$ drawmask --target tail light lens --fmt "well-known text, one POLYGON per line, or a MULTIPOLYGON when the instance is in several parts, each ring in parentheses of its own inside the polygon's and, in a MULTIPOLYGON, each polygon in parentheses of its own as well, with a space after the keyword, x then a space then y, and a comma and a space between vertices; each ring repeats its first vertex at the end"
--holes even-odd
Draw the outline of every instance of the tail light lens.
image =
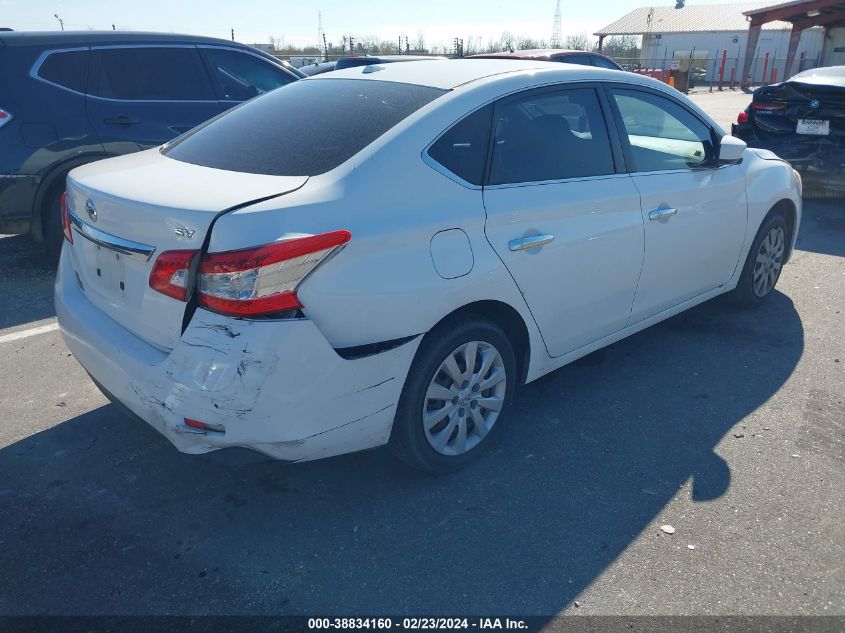
POLYGON ((233 316, 259 316, 302 307, 296 294, 296 287, 311 271, 333 252, 351 239, 351 234, 343 229, 327 233, 288 240, 252 248, 204 255, 200 262, 197 283, 197 298, 199 304, 215 312, 233 316))
POLYGON ((738 114, 737 119, 737 123, 740 124, 744 124, 748 122, 749 120, 749 116, 747 112, 746 111, 742 111, 738 114))
POLYGON ((60 202, 61 220, 65 239, 71 244, 73 244, 73 240, 68 203, 68 196, 67 192, 63 192, 60 198, 60 202))
POLYGON ((0 108, 0 127, 9 122, 13 117, 10 113, 0 108))
POLYGON ((150 287, 166 295, 181 301, 187 300, 188 292, 188 283, 190 268, 193 258, 200 252, 196 250, 177 250, 163 252, 157 259, 150 275, 149 282, 150 287))
POLYGON ((783 103, 763 102, 752 102, 750 106, 752 110, 782 110, 786 108, 787 104, 783 103))

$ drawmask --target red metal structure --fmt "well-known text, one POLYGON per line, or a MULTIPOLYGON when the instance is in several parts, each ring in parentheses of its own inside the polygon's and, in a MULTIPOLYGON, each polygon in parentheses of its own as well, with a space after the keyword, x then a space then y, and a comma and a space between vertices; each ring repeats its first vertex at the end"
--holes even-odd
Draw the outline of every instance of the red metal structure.
MULTIPOLYGON (((785 21, 792 23, 792 28, 783 76, 787 80, 791 75, 790 71, 794 60, 801 34, 805 29, 817 26, 829 27, 840 24, 845 24, 845 0, 799 0, 744 12, 750 21, 746 51, 741 78, 742 87, 750 87, 753 78, 749 75, 755 55, 762 25, 774 21, 785 21)), ((765 67, 761 79, 765 83, 766 76, 765 67)))

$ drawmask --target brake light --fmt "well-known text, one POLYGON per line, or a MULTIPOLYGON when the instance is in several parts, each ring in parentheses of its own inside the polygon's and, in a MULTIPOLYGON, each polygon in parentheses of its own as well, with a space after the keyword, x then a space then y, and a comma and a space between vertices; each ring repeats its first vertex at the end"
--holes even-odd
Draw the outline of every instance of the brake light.
POLYGON ((0 127, 9 122, 13 117, 10 113, 0 108, 0 127))
POLYGON ((234 316, 259 316, 302 307, 296 293, 297 285, 328 256, 351 239, 351 234, 343 229, 327 233, 288 240, 251 248, 204 255, 200 262, 197 283, 197 298, 200 305, 218 313, 234 316))
POLYGON ((67 192, 63 192, 60 198, 60 202, 61 220, 65 239, 71 244, 73 244, 73 239, 70 220, 68 202, 68 196, 67 192))
POLYGON ((752 102, 750 106, 752 110, 782 110, 786 108, 787 104, 783 103, 761 102, 752 102))
POLYGON ((747 123, 749 119, 749 114, 745 111, 741 111, 737 116, 737 123, 739 124, 743 124, 747 123))
POLYGON ((176 250, 161 253, 155 263, 149 279, 150 287, 166 295, 181 301, 187 301, 189 271, 193 258, 200 251, 194 250, 176 250))

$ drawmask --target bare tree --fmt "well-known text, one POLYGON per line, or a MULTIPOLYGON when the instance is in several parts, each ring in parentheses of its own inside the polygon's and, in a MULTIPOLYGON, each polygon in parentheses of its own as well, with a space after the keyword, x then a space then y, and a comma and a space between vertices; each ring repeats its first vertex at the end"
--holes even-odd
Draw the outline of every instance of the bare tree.
POLYGON ((623 35, 619 36, 612 36, 605 39, 602 48, 602 53, 614 58, 629 59, 638 59, 640 54, 639 42, 637 36, 631 35, 623 35))
POLYGON ((535 39, 529 37, 521 36, 517 36, 515 40, 516 49, 521 50, 540 48, 539 41, 535 39))
POLYGON ((565 49, 586 51, 591 49, 591 43, 589 38, 585 32, 583 32, 573 35, 567 35, 564 40, 563 44, 565 49))
POLYGON ((426 45, 425 36, 423 32, 419 31, 417 35, 416 39, 414 43, 414 50, 421 52, 426 52, 426 45))
POLYGON ((515 39, 513 35, 508 30, 502 33, 499 44, 499 50, 504 51, 511 51, 515 50, 515 39))

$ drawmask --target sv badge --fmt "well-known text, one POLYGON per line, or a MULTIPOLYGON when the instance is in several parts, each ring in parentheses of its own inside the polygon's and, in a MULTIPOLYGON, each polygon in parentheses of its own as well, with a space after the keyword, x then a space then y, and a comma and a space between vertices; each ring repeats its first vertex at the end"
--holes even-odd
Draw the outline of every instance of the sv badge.
POLYGON ((177 227, 173 229, 174 233, 177 237, 180 237, 189 239, 193 237, 195 233, 195 230, 184 227, 177 227))

